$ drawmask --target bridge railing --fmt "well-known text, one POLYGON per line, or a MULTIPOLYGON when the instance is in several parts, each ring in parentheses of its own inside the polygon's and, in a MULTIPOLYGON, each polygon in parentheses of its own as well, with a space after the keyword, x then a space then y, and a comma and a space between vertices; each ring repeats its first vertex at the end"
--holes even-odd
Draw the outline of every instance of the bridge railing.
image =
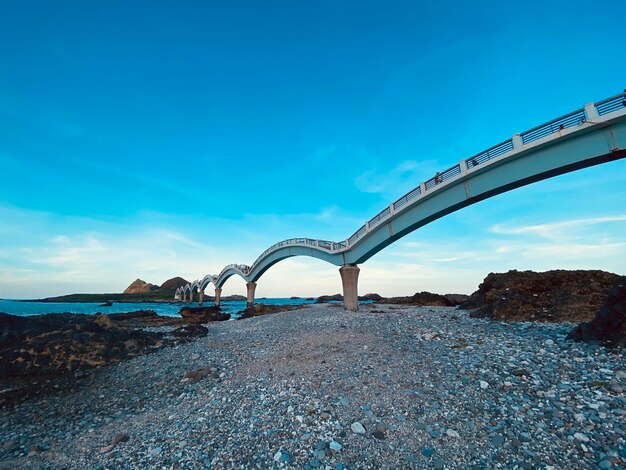
POLYGON ((393 203, 393 207, 395 211, 396 210, 408 203, 410 201, 416 198, 421 195, 421 186, 418 186, 412 190, 408 193, 393 203))
POLYGON ((584 124, 587 119, 584 109, 580 109, 560 117, 541 125, 531 129, 521 134, 522 143, 525 144, 542 138, 546 136, 563 130, 570 127, 584 124))
POLYGON ((626 89, 625 92, 615 96, 606 99, 594 104, 599 115, 602 116, 626 107, 626 89))
POLYGON ((359 228, 353 235, 349 237, 347 242, 348 246, 352 245, 366 233, 366 226, 365 224, 359 228))
POLYGON ((484 163, 503 154, 513 150, 513 144, 512 139, 508 139, 508 140, 494 146, 467 159, 468 168, 472 168, 484 163))
POLYGON ((442 172, 438 173, 432 178, 428 180, 424 183, 426 190, 429 190, 442 183, 456 176, 461 174, 461 169, 460 164, 456 164, 442 172))
POLYGON ((385 219, 391 214, 391 210, 389 206, 388 206, 371 219, 368 223, 368 225, 370 229, 374 227, 380 223, 381 221, 385 219))

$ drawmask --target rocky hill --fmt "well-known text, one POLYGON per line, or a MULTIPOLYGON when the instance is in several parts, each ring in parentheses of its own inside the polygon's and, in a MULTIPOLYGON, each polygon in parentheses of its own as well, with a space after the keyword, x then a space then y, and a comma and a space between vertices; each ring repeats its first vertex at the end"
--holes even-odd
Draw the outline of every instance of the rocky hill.
POLYGON ((189 283, 188 281, 181 277, 175 277, 166 281, 160 286, 159 291, 162 292, 174 292, 180 287, 182 287, 189 283))
POLYGON ((485 317, 503 321, 579 322, 592 320, 606 299, 610 290, 620 277, 618 275, 598 270, 557 270, 542 272, 512 270, 506 273, 490 273, 466 302, 460 306, 464 309, 476 309, 471 315, 477 317, 485 317))
POLYGON ((142 293, 154 291, 159 290, 159 286, 154 285, 146 282, 140 279, 136 279, 124 290, 123 294, 129 294, 142 293))

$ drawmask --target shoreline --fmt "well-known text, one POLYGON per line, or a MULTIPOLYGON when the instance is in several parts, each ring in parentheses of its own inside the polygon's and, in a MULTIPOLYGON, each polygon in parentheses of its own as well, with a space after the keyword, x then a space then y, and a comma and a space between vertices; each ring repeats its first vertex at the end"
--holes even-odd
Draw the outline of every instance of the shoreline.
POLYGON ((626 445, 623 424, 626 408, 624 352, 564 339, 573 324, 504 323, 470 318, 467 312, 448 307, 413 307, 373 304, 353 314, 331 305, 314 305, 298 310, 239 321, 208 324, 208 336, 92 371, 77 380, 74 388, 5 408, 0 419, 0 468, 140 468, 179 465, 185 468, 273 468, 293 466, 297 468, 457 468, 478 467, 580 469, 617 467, 626 461, 626 445))

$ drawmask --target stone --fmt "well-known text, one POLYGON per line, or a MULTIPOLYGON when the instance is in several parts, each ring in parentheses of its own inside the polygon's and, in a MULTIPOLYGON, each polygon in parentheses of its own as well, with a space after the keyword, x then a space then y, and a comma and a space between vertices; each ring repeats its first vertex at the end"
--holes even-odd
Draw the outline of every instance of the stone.
POLYGON ((359 422, 355 422, 351 424, 351 429, 353 433, 362 435, 366 433, 366 430, 363 425, 359 422))
POLYGON ((589 442, 589 438, 585 435, 581 433, 578 432, 573 435, 573 437, 577 440, 583 442, 589 442))
POLYGON ((497 447, 501 446, 504 442, 505 440, 503 436, 498 434, 496 435, 494 435, 491 439, 491 445, 495 447, 497 447))
POLYGON ((479 380, 480 388, 483 389, 487 389, 489 387, 489 383, 485 381, 481 380, 480 382, 479 380))
POLYGON ((449 437, 455 438, 459 438, 460 436, 458 432, 452 429, 447 429, 446 431, 446 435, 449 437))
POLYGON ((612 464, 610 461, 606 460, 603 460, 598 463, 598 468, 599 468, 603 470, 608 470, 612 468, 612 464))
POLYGON ((382 440, 386 438, 385 433, 378 430, 376 430, 372 432, 372 436, 376 438, 377 439, 382 440))
POLYGON ((154 458, 158 457, 161 453, 162 452, 162 448, 160 447, 154 447, 156 448, 152 448, 149 453, 149 457, 154 458))
POLYGON ((329 444, 329 448, 334 452, 340 452, 343 446, 339 443, 333 440, 329 444))
POLYGON ((128 434, 123 433, 119 433, 114 436, 111 443, 112 445, 116 445, 123 442, 127 442, 130 438, 128 434))
POLYGON ((327 447, 327 443, 321 439, 314 444, 314 449, 317 450, 322 450, 326 448, 327 447))
POLYGON ((422 451, 422 455, 424 455, 426 457, 430 457, 435 453, 434 449, 430 448, 424 448, 422 451))

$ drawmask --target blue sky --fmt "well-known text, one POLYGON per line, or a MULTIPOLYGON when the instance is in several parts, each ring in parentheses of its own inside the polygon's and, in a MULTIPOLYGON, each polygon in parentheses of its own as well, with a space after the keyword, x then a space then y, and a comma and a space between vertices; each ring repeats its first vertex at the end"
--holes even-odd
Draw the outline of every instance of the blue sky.
MULTIPOLYGON (((626 31, 615 22, 626 14, 625 2, 440 2, 423 6, 415 2, 164 2, 23 2, 4 4, 0 32, 0 298, 29 298, 77 292, 117 292, 138 277, 157 284, 177 274, 193 280, 233 262, 250 263, 271 243, 295 236, 342 240, 383 207, 441 169, 520 132, 591 102, 619 93, 626 87, 626 31)), ((626 219, 626 162, 621 161, 559 177, 493 198, 446 217, 398 241, 361 266, 360 291, 402 296, 417 291, 472 292, 488 272, 512 269, 594 268, 626 273, 626 219)), ((259 281, 257 296, 316 295, 341 291, 337 268, 314 259, 295 258, 276 265, 259 281)), ((243 281, 231 278, 224 293, 243 293, 243 281)))

